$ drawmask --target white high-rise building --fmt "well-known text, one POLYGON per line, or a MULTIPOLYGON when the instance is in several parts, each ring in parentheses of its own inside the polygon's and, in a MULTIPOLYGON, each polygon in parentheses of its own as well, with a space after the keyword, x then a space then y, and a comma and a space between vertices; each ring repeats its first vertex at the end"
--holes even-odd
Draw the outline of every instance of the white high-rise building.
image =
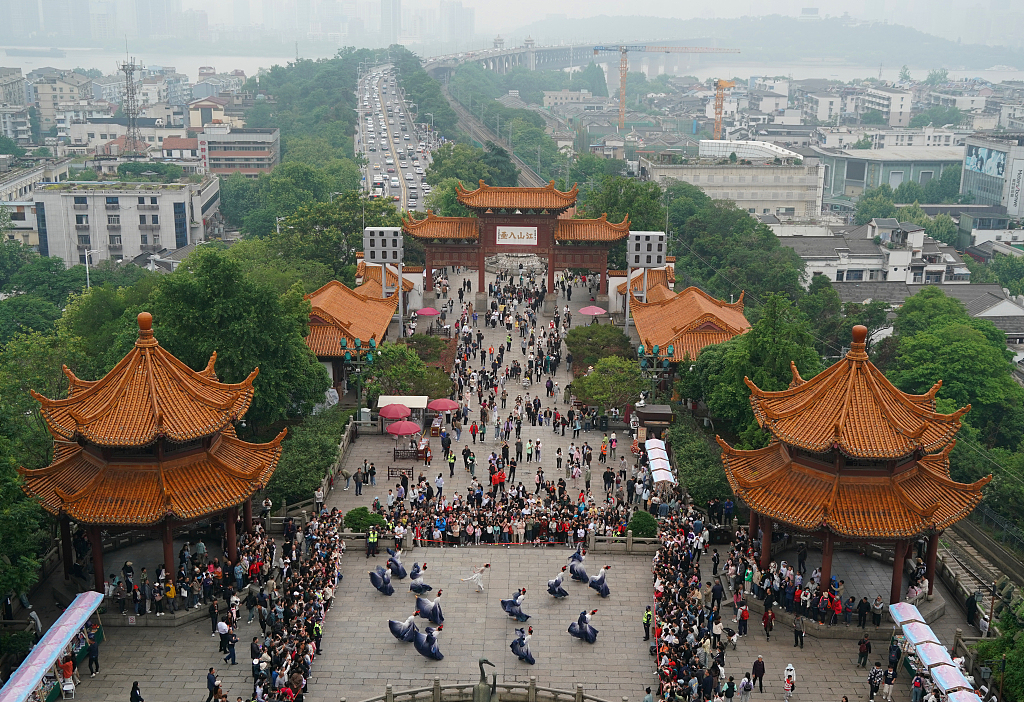
POLYGON ((401 0, 380 0, 381 22, 381 30, 382 42, 384 46, 389 46, 393 44, 398 44, 401 33, 401 0))

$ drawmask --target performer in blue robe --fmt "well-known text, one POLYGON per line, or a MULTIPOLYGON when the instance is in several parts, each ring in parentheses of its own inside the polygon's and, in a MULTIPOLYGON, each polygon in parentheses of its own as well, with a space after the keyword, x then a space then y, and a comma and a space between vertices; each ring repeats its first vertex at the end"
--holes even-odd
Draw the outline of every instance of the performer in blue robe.
POLYGON ((529 642, 532 637, 532 627, 530 627, 528 633, 521 628, 515 630, 517 635, 516 639, 510 644, 510 648, 517 657, 531 665, 535 664, 535 659, 530 650, 529 642))
POLYGON ((556 598, 561 598, 569 596, 567 592, 562 586, 564 572, 567 568, 567 566, 563 566, 561 570, 553 580, 549 580, 547 584, 549 594, 556 598))
POLYGON ((423 597, 416 597, 416 606, 419 611, 419 615, 435 624, 439 625, 443 624, 444 620, 440 604, 440 598, 443 591, 439 590, 436 598, 432 601, 423 597))
POLYGON ((437 645, 438 635, 444 627, 438 626, 436 630, 428 626, 424 632, 418 633, 414 642, 414 647, 419 653, 425 657, 439 661, 444 658, 437 645))
POLYGON ((432 590, 432 587, 424 582, 422 576, 426 569, 426 563, 423 564, 422 569, 418 563, 414 563, 413 567, 410 572, 411 581, 409 589, 416 594, 423 594, 432 590))
POLYGON ((591 644, 595 643, 599 631, 592 627, 589 623, 593 614, 598 610, 594 609, 589 613, 585 611, 581 612, 577 622, 571 623, 568 628, 568 633, 573 637, 578 638, 591 644))
POLYGON ((391 557, 388 562, 388 564, 391 569, 393 577, 400 580, 407 578, 407 572, 401 561, 401 549, 397 550, 390 548, 386 548, 391 557))
POLYGON ((609 569, 610 571, 610 566, 604 565, 597 576, 594 576, 589 579, 589 587, 597 591, 601 597, 606 598, 610 595, 610 591, 606 583, 606 574, 609 569))
POLYGON ((419 612, 415 612, 403 622, 392 620, 388 621, 389 630, 398 640, 407 643, 414 642, 419 631, 414 621, 417 613, 419 612))
POLYGON ((522 588, 513 594, 512 598, 500 601, 502 609, 511 617, 515 618, 520 622, 526 622, 531 616, 523 613, 521 609, 521 604, 526 594, 526 589, 522 588))
POLYGON ((394 589, 391 583, 391 571, 379 565, 375 570, 369 572, 370 582, 378 591, 387 596, 393 595, 394 589))

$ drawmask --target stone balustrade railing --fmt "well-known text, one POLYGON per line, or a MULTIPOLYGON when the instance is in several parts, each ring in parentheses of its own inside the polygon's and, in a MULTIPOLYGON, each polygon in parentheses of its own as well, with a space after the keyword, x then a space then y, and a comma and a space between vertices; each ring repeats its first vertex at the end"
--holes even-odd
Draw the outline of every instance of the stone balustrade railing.
MULTIPOLYGON (((611 702, 605 699, 585 694, 581 684, 577 684, 575 691, 550 688, 538 686, 536 676, 530 676, 528 684, 514 683, 497 683, 496 688, 497 696, 504 702, 611 702)), ((364 702, 473 702, 475 683, 466 683, 442 685, 439 677, 434 676, 432 686, 417 688, 395 692, 391 684, 386 685, 385 694, 362 701, 364 702)), ((628 702, 628 697, 622 697, 620 702, 628 702)), ((340 702, 347 702, 346 698, 341 698, 340 702)))

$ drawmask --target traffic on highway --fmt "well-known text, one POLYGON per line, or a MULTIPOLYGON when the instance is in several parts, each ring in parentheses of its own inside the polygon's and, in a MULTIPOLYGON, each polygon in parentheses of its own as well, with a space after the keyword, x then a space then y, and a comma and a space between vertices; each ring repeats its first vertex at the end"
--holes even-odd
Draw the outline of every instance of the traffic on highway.
POLYGON ((430 192, 430 187, 426 182, 425 173, 430 161, 430 146, 427 133, 413 119, 391 66, 373 68, 360 78, 358 86, 359 112, 359 127, 356 140, 356 149, 363 154, 368 164, 363 167, 364 186, 373 198, 388 198, 396 202, 400 210, 425 210, 423 200, 430 192))

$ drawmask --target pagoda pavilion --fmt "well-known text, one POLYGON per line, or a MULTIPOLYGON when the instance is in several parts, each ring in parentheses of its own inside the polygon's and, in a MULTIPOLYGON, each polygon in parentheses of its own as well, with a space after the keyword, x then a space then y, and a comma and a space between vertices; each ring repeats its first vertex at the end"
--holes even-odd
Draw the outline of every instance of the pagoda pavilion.
POLYGON ((472 217, 439 217, 429 212, 425 219, 417 220, 408 215, 401 223, 404 232, 423 242, 425 250, 425 274, 428 281, 433 279, 432 270, 439 266, 459 265, 477 269, 478 274, 477 293, 484 291, 485 259, 498 253, 535 254, 548 259, 547 293, 554 293, 554 273, 556 269, 587 268, 600 274, 600 295, 608 295, 607 271, 608 249, 629 235, 629 217, 618 223, 607 222, 607 216, 591 219, 570 219, 568 213, 576 204, 578 188, 563 192, 556 189, 553 181, 541 188, 511 187, 491 187, 480 181, 478 189, 470 191, 457 185, 457 201, 476 215, 472 217))
MULTIPOLYGON (((729 303, 716 299, 699 288, 691 286, 676 295, 662 283, 648 290, 647 303, 636 299, 635 292, 642 289, 642 285, 632 290, 631 311, 641 343, 648 349, 659 348, 659 356, 673 362, 681 362, 686 359, 695 360, 705 347, 724 342, 749 330, 750 325, 743 313, 743 293, 735 303, 729 303)), ((624 290, 625 282, 619 287, 624 290)))
POLYGON ((97 591, 103 592, 104 573, 101 531, 151 529, 160 532, 168 577, 174 577, 173 528, 214 515, 224 516, 229 559, 233 564, 238 558, 236 534, 237 509, 242 506, 246 531, 252 528, 251 496, 266 485, 279 461, 284 430, 270 443, 253 444, 242 441, 235 434, 233 423, 245 414, 253 398, 257 368, 240 384, 219 383, 214 371, 215 352, 204 369, 196 372, 162 348, 154 337, 150 312, 138 314, 139 335, 134 348, 104 378, 94 381, 81 380, 64 366, 69 382, 68 398, 52 400, 33 393, 56 444, 51 465, 35 470, 20 469, 24 492, 39 499, 45 509, 59 518, 66 577, 72 569, 71 520, 85 529, 91 542, 97 591))
POLYGON ((944 530, 968 515, 982 498, 982 487, 991 480, 991 475, 969 485, 951 480, 948 457, 968 406, 948 415, 935 412, 935 397, 941 381, 923 395, 910 395, 899 390, 870 362, 866 350, 867 328, 859 325, 853 328, 853 343, 845 358, 805 382, 793 364, 793 382, 787 391, 764 392, 745 379, 752 392, 750 400, 757 422, 773 436, 769 446, 755 450, 736 450, 719 437, 725 470, 732 489, 750 507, 750 537, 755 539, 759 524, 762 531, 762 569, 770 564, 773 521, 792 530, 819 538, 822 543, 822 584, 830 580, 833 550, 836 542, 893 542, 894 558, 890 603, 899 602, 904 564, 911 541, 927 536, 927 576, 930 595, 933 589, 938 536, 944 530))

